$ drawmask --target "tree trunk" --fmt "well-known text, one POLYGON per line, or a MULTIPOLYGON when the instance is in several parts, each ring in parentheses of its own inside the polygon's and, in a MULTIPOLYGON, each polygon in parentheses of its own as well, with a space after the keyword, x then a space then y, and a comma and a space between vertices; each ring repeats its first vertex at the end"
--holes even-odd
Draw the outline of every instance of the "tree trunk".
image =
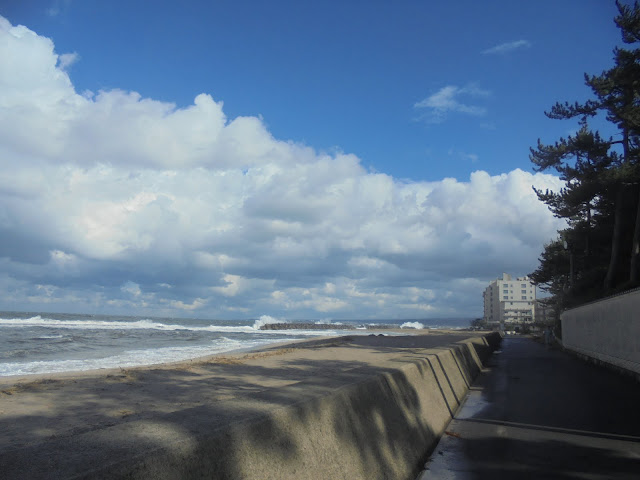
POLYGON ((591 206, 590 201, 587 205, 587 229, 585 239, 585 258, 589 261, 591 253, 590 239, 591 235, 591 206))
POLYGON ((620 185, 617 190, 614 219, 614 223, 611 247, 611 253, 610 262, 604 282, 604 291, 612 289, 617 267, 619 262, 622 227, 622 218, 623 202, 624 198, 623 194, 624 190, 624 185, 620 185))
POLYGON ((638 196, 638 202, 636 210, 636 216, 632 247, 630 265, 630 282, 638 282, 639 276, 640 243, 640 188, 638 196))

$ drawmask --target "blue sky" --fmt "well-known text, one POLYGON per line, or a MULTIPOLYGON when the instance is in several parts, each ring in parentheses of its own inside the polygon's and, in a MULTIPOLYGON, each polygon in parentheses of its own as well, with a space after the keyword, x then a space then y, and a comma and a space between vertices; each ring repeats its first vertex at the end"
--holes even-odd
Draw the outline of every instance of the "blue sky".
POLYGON ((481 286, 505 271, 521 276, 535 269, 537 256, 560 225, 532 196, 530 185, 558 188, 557 177, 532 174, 527 154, 539 137, 551 142, 577 128, 574 123, 549 120, 542 113, 556 101, 586 99, 583 72, 598 73, 611 65, 612 48, 620 42, 614 2, 600 0, 407 2, 370 1, 312 2, 279 1, 167 2, 29 1, 5 0, 0 8, 4 21, 2 123, 6 128, 0 140, 3 161, 15 171, 0 186, 0 228, 8 237, 0 251, 5 293, 0 308, 146 313, 233 318, 268 314, 285 318, 407 318, 481 315, 481 286))
POLYGON ((580 0, 521 2, 332 1, 326 2, 270 1, 190 1, 125 2, 71 1, 44 2, 8 1, 5 16, 53 39, 59 52, 77 52, 79 59, 69 72, 77 89, 95 91, 114 88, 137 91, 143 96, 187 106, 198 93, 206 92, 224 103, 227 116, 260 115, 276 138, 303 142, 323 151, 337 149, 358 155, 366 166, 399 178, 435 180, 448 176, 463 179, 478 168, 496 175, 517 167, 529 170, 528 149, 540 137, 554 140, 562 128, 542 115, 555 101, 585 98, 584 72, 598 73, 610 64, 612 47, 620 43, 619 33, 612 20, 616 11, 614 1, 580 0), (448 109, 436 122, 431 108, 415 108, 416 104, 450 86, 458 88, 454 101, 477 108, 472 114, 448 109))

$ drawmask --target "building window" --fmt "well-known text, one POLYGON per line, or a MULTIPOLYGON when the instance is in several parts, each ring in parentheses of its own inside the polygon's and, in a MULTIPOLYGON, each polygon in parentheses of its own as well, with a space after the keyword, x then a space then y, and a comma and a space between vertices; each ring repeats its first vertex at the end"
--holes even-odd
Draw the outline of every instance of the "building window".
POLYGON ((504 300, 508 300, 508 296, 506 294, 504 297, 504 300))
POLYGON ((523 295, 522 298, 522 300, 527 300, 527 296, 525 295, 523 295))
POLYGON ((526 294, 528 292, 526 291, 528 290, 525 289, 521 290, 521 292, 522 294, 526 294))

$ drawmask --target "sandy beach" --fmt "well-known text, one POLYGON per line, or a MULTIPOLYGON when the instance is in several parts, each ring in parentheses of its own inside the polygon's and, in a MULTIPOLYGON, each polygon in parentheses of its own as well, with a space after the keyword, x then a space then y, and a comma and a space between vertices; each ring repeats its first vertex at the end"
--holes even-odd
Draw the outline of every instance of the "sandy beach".
POLYGON ((200 427, 205 425, 208 432, 302 402, 312 397, 322 397, 351 384, 363 381, 438 351, 442 346, 479 335, 475 332, 419 331, 412 335, 384 336, 379 334, 326 338, 273 346, 254 351, 196 359, 185 362, 147 367, 35 376, 0 378, 0 471, 13 472, 12 478, 43 478, 100 477, 103 468, 119 459, 176 444, 176 439, 186 449, 198 449, 198 439, 204 434, 200 427))

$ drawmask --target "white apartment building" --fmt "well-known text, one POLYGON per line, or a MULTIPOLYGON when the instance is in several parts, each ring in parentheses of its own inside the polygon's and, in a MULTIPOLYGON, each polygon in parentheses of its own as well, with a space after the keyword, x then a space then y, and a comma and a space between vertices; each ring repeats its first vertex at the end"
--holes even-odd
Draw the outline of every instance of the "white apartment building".
POLYGON ((524 323, 533 323, 535 316, 536 290, 535 286, 528 277, 519 277, 513 280, 510 274, 503 273, 502 279, 493 280, 483 293, 484 307, 484 321, 489 326, 504 328, 507 326, 524 323))

